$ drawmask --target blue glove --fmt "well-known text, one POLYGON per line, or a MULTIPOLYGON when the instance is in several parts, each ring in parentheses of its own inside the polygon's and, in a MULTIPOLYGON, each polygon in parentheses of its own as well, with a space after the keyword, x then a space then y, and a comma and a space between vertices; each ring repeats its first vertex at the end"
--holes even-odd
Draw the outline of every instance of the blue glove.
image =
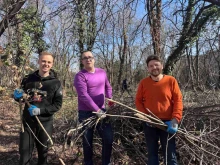
POLYGON ((15 99, 19 99, 23 97, 23 95, 24 91, 21 89, 15 89, 14 92, 14 97, 15 99))
POLYGON ((176 119, 175 118, 170 121, 165 122, 166 125, 168 126, 167 131, 167 132, 171 134, 175 134, 178 130, 178 123, 176 119))
POLYGON ((35 105, 31 105, 28 109, 31 116, 33 116, 40 115, 40 108, 36 107, 35 105))

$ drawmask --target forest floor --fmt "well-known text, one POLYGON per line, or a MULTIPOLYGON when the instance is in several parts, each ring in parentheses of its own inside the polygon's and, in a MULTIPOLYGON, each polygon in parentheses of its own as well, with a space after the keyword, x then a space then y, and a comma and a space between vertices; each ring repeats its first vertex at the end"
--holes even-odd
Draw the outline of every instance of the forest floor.
MULTIPOLYGON (((0 102, 0 157, 0 165, 14 165, 19 164, 19 134, 21 130, 20 114, 19 109, 18 103, 17 103, 11 99, 11 100, 4 101, 0 102)), ((54 123, 54 132, 53 136, 54 142, 54 148, 56 149, 56 153, 60 156, 66 165, 75 165, 82 164, 82 154, 78 153, 82 150, 79 147, 76 153, 73 147, 70 151, 66 150, 65 152, 63 149, 64 138, 64 134, 63 132, 66 128, 65 124, 60 124, 64 122, 60 119, 56 119, 54 123), (76 155, 78 156, 73 156, 76 155)), ((49 150, 48 163, 51 165, 57 165, 61 164, 58 159, 55 155, 52 149, 49 150)), ((33 153, 32 159, 30 164, 32 165, 36 165, 37 163, 37 156, 36 147, 33 153)))
POLYGON ((19 157, 18 150, 19 135, 20 127, 20 120, 19 111, 16 107, 15 109, 15 104, 13 104, 10 100, 10 103, 5 101, 0 103, 0 149, 0 165, 9 165, 18 164, 19 157))
MULTIPOLYGON (((192 97, 198 100, 201 99, 199 103, 194 103, 190 96, 186 97, 192 102, 184 103, 184 119, 180 127, 187 132, 186 136, 190 131, 190 137, 193 133, 197 137, 207 142, 203 144, 203 149, 201 149, 196 145, 192 145, 195 143, 190 143, 185 136, 181 136, 177 133, 177 150, 180 165, 194 165, 205 162, 207 164, 220 165, 219 144, 220 126, 219 119, 220 105, 219 100, 220 95, 216 94, 214 97, 206 96, 202 96, 192 97), (201 159, 196 155, 203 155, 203 159, 201 159), (217 102, 212 98, 217 98, 217 102)), ((111 119, 114 132, 114 139, 112 155, 112 165, 142 165, 147 159, 147 154, 145 146, 144 134, 142 130, 140 121, 123 118, 112 118, 111 119)), ((66 142, 65 135, 70 128, 76 128, 77 124, 77 112, 75 108, 77 107, 75 98, 64 98, 63 107, 55 116, 54 121, 54 130, 52 138, 54 143, 53 147, 56 149, 56 155, 50 147, 48 158, 48 165, 60 165, 58 156, 64 161, 65 165, 82 165, 83 159, 81 139, 77 135, 71 139, 73 146, 66 148, 65 143, 66 142)), ((21 128, 19 105, 12 98, 5 101, 0 101, 0 165, 14 165, 19 164, 19 135, 21 128)), ((101 165, 101 139, 95 135, 93 144, 94 150, 94 155, 93 157, 95 165, 101 165)), ((121 106, 116 106, 113 110, 112 108, 110 114, 127 115, 131 115, 131 111, 125 107, 121 106)), ((127 99, 119 100, 128 106, 133 107, 133 98, 125 98, 127 99)), ((37 153, 35 147, 30 165, 37 165, 37 153)), ((160 156, 161 163, 162 165, 162 160, 160 156)))
MULTIPOLYGON (((72 126, 76 125, 77 117, 76 112, 73 107, 77 107, 78 106, 71 104, 77 102, 70 99, 65 99, 62 110, 56 113, 54 120, 54 129, 52 138, 54 143, 53 147, 56 149, 56 155, 50 147, 48 158, 48 165, 60 165, 59 157, 61 158, 66 165, 81 165, 83 161, 81 138, 77 138, 77 142, 75 142, 73 146, 65 146, 66 138, 65 140, 65 135, 72 126)), ((15 165, 19 164, 19 135, 21 131, 21 126, 20 115, 19 104, 11 98, 0 102, 0 161, 0 165, 15 165)), ((114 165, 118 165, 127 164, 132 165, 137 163, 129 158, 125 153, 123 154, 119 151, 123 151, 119 147, 117 143, 121 143, 120 140, 115 140, 117 141, 116 145, 112 154, 113 160, 112 160, 114 165)), ((101 151, 100 138, 97 137, 97 131, 94 136, 94 151, 93 160, 96 165, 101 165, 101 151)), ((35 147, 30 164, 33 165, 37 165, 37 161, 38 159, 37 154, 36 147, 35 147)))

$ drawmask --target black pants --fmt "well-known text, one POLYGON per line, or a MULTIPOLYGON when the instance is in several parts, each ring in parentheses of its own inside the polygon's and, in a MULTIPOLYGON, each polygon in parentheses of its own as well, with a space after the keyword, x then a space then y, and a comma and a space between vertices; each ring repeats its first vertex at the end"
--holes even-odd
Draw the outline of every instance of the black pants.
MULTIPOLYGON (((20 141, 19 148, 20 160, 19 165, 29 165, 31 160, 32 154, 34 148, 34 144, 35 142, 38 153, 38 165, 45 165, 47 164, 47 160, 48 146, 50 143, 50 142, 47 136, 43 130, 37 122, 38 121, 34 121, 32 122, 28 122, 28 124, 31 128, 37 138, 41 143, 45 145, 46 146, 42 146, 36 139, 33 134, 30 130, 25 122, 23 122, 24 128, 24 132, 21 132, 20 135, 20 141)), ((42 122, 42 124, 47 132, 50 136, 51 137, 53 129, 53 120, 49 120, 51 121, 42 122)))
MULTIPOLYGON (((111 153, 112 149, 113 139, 113 132, 111 124, 108 120, 109 119, 105 118, 95 126, 94 126, 90 128, 83 128, 83 145, 84 161, 84 165, 93 165, 93 159, 92 161, 93 151, 93 137, 94 129, 96 128, 99 134, 102 139, 102 165, 106 165, 110 164, 111 153)), ((79 111, 79 122, 83 122, 83 120, 87 119, 90 117, 94 116, 95 114, 92 113, 92 111, 79 111)))
POLYGON ((148 160, 147 165, 159 165, 159 160, 158 153, 159 145, 158 143, 159 139, 162 147, 162 148, 164 159, 164 164, 171 165, 177 165, 176 151, 175 136, 173 136, 168 142, 168 140, 172 135, 158 128, 152 127, 145 123, 144 124, 144 132, 147 146, 148 156, 148 160))

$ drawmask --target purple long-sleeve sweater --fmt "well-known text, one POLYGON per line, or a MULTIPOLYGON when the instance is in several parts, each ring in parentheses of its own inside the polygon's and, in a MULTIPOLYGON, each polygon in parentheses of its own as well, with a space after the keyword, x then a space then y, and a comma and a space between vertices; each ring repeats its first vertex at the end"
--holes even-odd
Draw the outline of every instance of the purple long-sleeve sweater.
POLYGON ((89 72, 84 69, 79 72, 75 75, 74 81, 74 85, 76 89, 78 96, 78 110, 89 111, 97 111, 102 108, 104 108, 105 98, 112 98, 112 88, 108 80, 106 73, 103 69, 99 68, 95 68, 95 72, 93 73, 89 72))

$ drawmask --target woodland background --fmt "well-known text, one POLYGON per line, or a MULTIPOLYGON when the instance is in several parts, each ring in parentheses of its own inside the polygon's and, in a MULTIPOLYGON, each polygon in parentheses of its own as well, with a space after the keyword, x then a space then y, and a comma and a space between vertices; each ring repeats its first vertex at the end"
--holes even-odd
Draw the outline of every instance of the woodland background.
MULTIPOLYGON (((220 0, 168 0, 164 1, 158 0, 0 0, 0 7, 0 90, 1 96, 0 125, 2 129, 0 135, 3 140, 0 145, 1 163, 11 165, 16 163, 18 156, 19 111, 18 106, 10 97, 13 90, 18 87, 22 78, 37 68, 37 60, 39 52, 46 50, 55 55, 55 63, 53 69, 57 72, 62 84, 65 98, 62 110, 56 115, 54 137, 57 150, 67 164, 80 164, 82 160, 82 152, 80 139, 72 138, 73 146, 69 149, 62 149, 65 142, 65 135, 69 129, 77 126, 77 96, 72 84, 75 73, 82 68, 80 61, 80 53, 85 50, 93 51, 97 66, 106 69, 111 84, 114 90, 114 99, 131 107, 135 108, 134 101, 137 86, 140 80, 147 76, 145 60, 150 54, 160 56, 164 62, 164 73, 174 76, 178 81, 183 93, 184 103, 184 116, 181 126, 186 132, 201 139, 201 142, 194 143, 185 137, 177 135, 177 145, 180 164, 220 164, 219 116, 220 108, 219 91, 220 83, 220 0), (122 92, 121 85, 124 78, 128 80, 129 92, 122 92), (202 140, 211 143, 204 144, 202 140)), ((112 160, 114 164, 145 164, 147 155, 141 122, 122 117, 123 114, 130 114, 126 107, 118 105, 108 113, 118 114, 118 117, 112 118, 115 131, 115 140, 112 160)), ((99 165, 100 153, 99 137, 94 143, 95 149, 95 160, 99 165)), ((59 164, 51 154, 51 164, 59 164)))

